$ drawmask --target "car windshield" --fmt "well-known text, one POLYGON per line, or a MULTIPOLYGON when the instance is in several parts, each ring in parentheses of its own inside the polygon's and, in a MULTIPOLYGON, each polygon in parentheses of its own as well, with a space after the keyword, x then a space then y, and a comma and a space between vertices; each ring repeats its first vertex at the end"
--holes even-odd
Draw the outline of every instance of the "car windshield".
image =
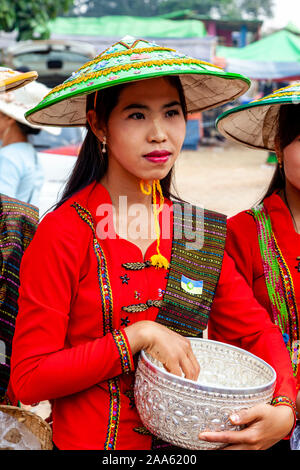
POLYGON ((56 135, 51 134, 45 130, 41 130, 38 134, 30 136, 30 141, 34 147, 38 150, 42 150, 55 148, 64 147, 72 145, 80 145, 83 141, 86 130, 84 128, 74 127, 67 127, 65 128, 60 128, 60 134, 56 135))
MULTIPOLYGON (((36 51, 17 54, 14 58, 14 65, 16 69, 23 66, 28 66, 30 63, 33 70, 37 63, 38 66, 42 63, 54 63, 61 62, 61 64, 70 62, 71 63, 79 64, 83 64, 88 61, 90 57, 86 55, 78 53, 66 51, 61 51, 53 50, 47 51, 36 51)), ((62 65, 59 65, 58 68, 62 67, 62 65)))

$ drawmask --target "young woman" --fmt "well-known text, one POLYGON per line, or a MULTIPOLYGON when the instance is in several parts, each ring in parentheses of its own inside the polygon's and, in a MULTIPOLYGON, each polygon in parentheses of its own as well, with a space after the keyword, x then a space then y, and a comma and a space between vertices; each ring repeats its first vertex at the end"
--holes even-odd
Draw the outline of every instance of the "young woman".
POLYGON ((234 342, 260 356, 276 368, 278 375, 273 405, 259 405, 232 417, 232 422, 250 425, 240 432, 201 433, 200 439, 226 441, 233 448, 267 448, 290 432, 294 423, 295 384, 288 355, 281 334, 260 305, 224 250, 226 231, 225 216, 208 211, 187 211, 182 201, 171 201, 170 186, 173 167, 184 141, 187 110, 200 110, 231 99, 245 90, 245 79, 239 75, 231 76, 212 66, 143 40, 127 38, 114 45, 50 93, 27 117, 31 122, 56 125, 81 125, 87 121, 88 132, 73 173, 57 208, 44 218, 22 264, 22 277, 16 333, 14 338, 12 385, 17 396, 24 404, 51 399, 53 418, 53 439, 57 449, 151 449, 153 437, 141 432, 141 424, 133 399, 134 372, 138 353, 142 348, 161 361, 170 372, 195 380, 199 373, 199 366, 186 336, 200 336, 209 321, 213 332, 222 332, 227 342, 234 342))
MULTIPOLYGON (((3 192, 0 196, 0 249, 1 271, 0 298, 0 404, 7 403, 14 400, 9 384, 12 340, 18 307, 17 303, 19 283, 19 268, 22 255, 29 244, 35 232, 38 221, 38 209, 33 206, 9 197, 3 192)), ((37 78, 37 73, 33 71, 21 73, 5 68, 0 68, 0 93, 5 93, 22 87, 28 84, 37 78)))
MULTIPOLYGON (((267 310, 273 322, 279 326, 290 357, 294 375, 297 381, 297 391, 300 386, 299 358, 300 336, 299 323, 300 293, 300 83, 276 91, 260 100, 253 102, 246 106, 235 108, 218 119, 219 130, 229 138, 254 148, 264 148, 271 151, 276 151, 278 162, 273 178, 267 191, 260 204, 250 210, 244 211, 229 219, 228 224, 227 250, 234 259, 238 268, 253 291, 255 297, 267 310)), ((297 411, 300 412, 300 396, 298 391, 297 402, 297 411)))

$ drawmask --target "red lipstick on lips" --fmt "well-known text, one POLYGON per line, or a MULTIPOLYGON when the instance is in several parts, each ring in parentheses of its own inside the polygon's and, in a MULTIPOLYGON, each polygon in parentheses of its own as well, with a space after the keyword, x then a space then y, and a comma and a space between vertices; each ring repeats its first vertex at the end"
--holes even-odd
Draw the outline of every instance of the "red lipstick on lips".
POLYGON ((143 157, 152 162, 158 163, 162 163, 166 162, 169 158, 171 154, 169 151, 165 150, 157 150, 144 155, 145 156, 143 157))

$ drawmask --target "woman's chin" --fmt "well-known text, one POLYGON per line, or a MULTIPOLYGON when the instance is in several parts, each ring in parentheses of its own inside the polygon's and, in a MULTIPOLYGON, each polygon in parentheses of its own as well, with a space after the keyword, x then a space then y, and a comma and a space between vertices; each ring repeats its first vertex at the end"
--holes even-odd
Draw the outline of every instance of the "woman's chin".
POLYGON ((161 180, 165 178, 169 173, 172 168, 173 167, 168 165, 168 166, 157 168, 146 171, 142 171, 138 173, 138 178, 147 181, 157 180, 155 179, 161 180))
POLYGON ((155 180, 163 180, 166 176, 166 174, 160 175, 162 174, 157 174, 153 175, 145 175, 137 178, 140 180, 147 181, 147 182, 151 182, 155 180))

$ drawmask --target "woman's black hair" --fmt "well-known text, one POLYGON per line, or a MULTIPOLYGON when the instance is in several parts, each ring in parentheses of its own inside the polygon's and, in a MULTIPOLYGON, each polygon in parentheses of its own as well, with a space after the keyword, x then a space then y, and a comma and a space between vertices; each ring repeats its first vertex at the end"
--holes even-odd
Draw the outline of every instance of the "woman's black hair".
POLYGON ((36 135, 40 133, 41 129, 35 128, 33 128, 25 124, 21 123, 17 121, 16 122, 19 128, 25 136, 32 135, 36 135))
MULTIPOLYGON (((108 160, 107 153, 102 154, 99 141, 87 122, 87 133, 81 148, 75 165, 61 197, 55 207, 57 208, 73 195, 94 181, 99 182, 107 172, 108 166, 108 160)), ((120 93, 127 86, 122 84, 115 86, 106 88, 98 92, 96 100, 96 110, 99 121, 106 124, 113 109, 117 105, 120 93)), ((187 116, 187 111, 184 93, 181 82, 178 76, 168 76, 166 77, 174 87, 178 90, 180 101, 185 119, 187 116)), ((169 173, 160 181, 164 197, 179 199, 178 197, 172 194, 170 189, 172 180, 173 170, 172 168, 169 173)), ((86 112, 94 108, 95 93, 87 95, 86 106, 86 112)))
MULTIPOLYGON (((285 147, 294 141, 296 137, 300 135, 300 104, 288 104, 284 105, 281 105, 279 112, 277 124, 277 131, 275 139, 276 147, 276 153, 282 154, 285 147)), ((277 164, 273 177, 266 192, 261 201, 268 197, 276 191, 283 190, 285 189, 285 177, 284 170, 277 164)))

